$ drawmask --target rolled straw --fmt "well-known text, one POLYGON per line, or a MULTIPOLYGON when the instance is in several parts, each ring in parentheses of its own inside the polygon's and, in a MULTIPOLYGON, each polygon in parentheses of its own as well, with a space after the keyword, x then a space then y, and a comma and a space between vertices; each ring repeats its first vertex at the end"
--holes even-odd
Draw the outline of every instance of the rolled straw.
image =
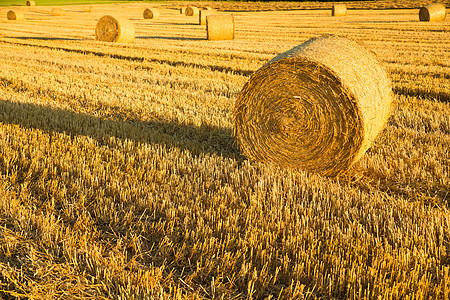
POLYGON ((332 16, 345 16, 347 13, 347 8, 346 4, 333 4, 332 11, 332 16))
POLYGON ((235 31, 234 20, 234 16, 230 14, 225 15, 207 15, 206 18, 207 40, 230 40, 234 39, 235 31))
POLYGON ((92 12, 93 8, 92 6, 83 6, 83 12, 92 12))
POLYGON ((126 43, 130 43, 134 41, 135 36, 135 32, 134 25, 127 19, 106 15, 101 18, 97 23, 95 31, 96 40, 110 42, 126 43))
POLYGON ((326 36, 312 39, 288 51, 277 56, 252 75, 238 97, 235 106, 235 134, 241 150, 251 160, 271 163, 284 167, 293 167, 311 171, 328 176, 334 176, 344 172, 362 156, 385 125, 391 110, 392 96, 391 83, 385 71, 381 66, 374 54, 356 42, 340 37, 326 36))
POLYGON ((154 19, 159 18, 160 14, 158 10, 154 8, 150 9, 145 9, 143 13, 144 20, 145 19, 154 19))
POLYGON ((15 21, 23 20, 24 18, 24 16, 22 12, 20 12, 11 10, 7 12, 7 19, 10 20, 17 20, 15 21))
POLYGON ((205 25, 206 23, 206 16, 211 14, 214 12, 206 10, 203 10, 199 12, 199 25, 205 25))
POLYGON ((439 3, 433 3, 427 5, 423 7, 419 10, 419 17, 420 21, 432 21, 430 22, 437 21, 443 21, 446 17, 446 8, 443 4, 439 3))
POLYGON ((26 6, 35 6, 35 1, 26 1, 26 6))
POLYGON ((53 8, 51 12, 52 16, 61 16, 63 13, 61 8, 53 8))
POLYGON ((196 7, 192 6, 188 6, 185 11, 186 16, 198 16, 199 12, 199 9, 196 7))
POLYGON ((186 7, 185 9, 185 7, 181 7, 180 10, 180 14, 185 14, 186 7))

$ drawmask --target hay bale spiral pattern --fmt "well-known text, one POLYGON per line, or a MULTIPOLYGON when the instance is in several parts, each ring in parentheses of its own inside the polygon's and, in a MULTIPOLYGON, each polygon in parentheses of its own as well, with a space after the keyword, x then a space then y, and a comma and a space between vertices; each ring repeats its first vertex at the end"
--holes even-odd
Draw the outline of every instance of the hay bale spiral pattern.
POLYGON ((35 1, 26 1, 26 5, 29 6, 35 6, 35 1))
POLYGON ((192 6, 188 6, 185 11, 185 15, 188 16, 198 16, 199 14, 199 9, 196 7, 192 6))
POLYGON ((135 31, 134 26, 129 20, 122 18, 106 15, 101 18, 97 23, 95 31, 96 40, 108 42, 129 43, 133 42, 135 37, 135 31))
POLYGON ((427 5, 423 7, 419 10, 419 17, 420 21, 443 21, 446 17, 446 6, 440 3, 433 3, 427 5))
POLYGON ((326 176, 335 176, 345 171, 363 155, 387 121, 391 109, 392 93, 390 80, 372 53, 356 42, 340 37, 327 36, 312 39, 299 46, 277 56, 253 74, 239 95, 235 107, 235 134, 242 152, 251 160, 273 163, 283 167, 294 167, 319 173, 326 176))
POLYGON ((11 10, 7 12, 7 19, 10 20, 17 20, 15 21, 23 20, 24 18, 24 16, 22 12, 19 12, 11 10))
POLYGON ((143 13, 143 18, 146 19, 155 19, 159 18, 160 15, 159 10, 152 8, 154 9, 145 9, 143 13))

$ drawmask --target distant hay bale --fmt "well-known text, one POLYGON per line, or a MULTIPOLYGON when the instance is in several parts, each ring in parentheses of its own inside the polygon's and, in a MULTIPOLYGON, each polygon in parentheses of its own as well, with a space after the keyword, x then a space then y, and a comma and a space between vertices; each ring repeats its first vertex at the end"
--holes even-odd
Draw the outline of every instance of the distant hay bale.
POLYGON ((130 43, 134 41, 135 36, 135 32, 134 25, 127 19, 106 15, 99 19, 96 26, 95 31, 96 40, 108 42, 126 43, 130 43))
POLYGON ((83 6, 83 12, 92 12, 93 8, 92 6, 83 6))
POLYGON ((158 10, 154 8, 150 9, 145 9, 143 13, 144 20, 145 19, 155 19, 159 18, 160 14, 158 10))
POLYGON ((188 16, 198 16, 199 14, 199 9, 196 7, 192 6, 188 6, 185 11, 185 15, 188 16))
POLYGON ((180 14, 185 14, 186 7, 185 9, 185 7, 181 7, 180 10, 180 14))
POLYGON ((235 33, 234 17, 232 14, 222 15, 210 15, 212 14, 206 16, 206 20, 207 40, 230 40, 234 39, 235 33))
POLYGON ((420 21, 432 21, 430 22, 437 21, 443 21, 446 17, 446 6, 440 3, 433 3, 425 6, 420 9, 419 13, 419 17, 420 21))
POLYGON ((211 14, 214 12, 206 10, 203 10, 199 12, 199 25, 205 25, 206 23, 206 16, 211 14))
POLYGON ((35 6, 35 1, 26 1, 26 6, 35 6))
POLYGON ((17 20, 15 21, 23 20, 24 18, 24 16, 22 12, 20 12, 11 10, 7 12, 7 19, 10 20, 17 20))
POLYGON ((346 4, 333 4, 332 11, 332 16, 345 16, 347 13, 347 8, 346 4))
POLYGON ((52 16, 61 16, 63 13, 62 9, 60 8, 53 8, 51 12, 52 16))
POLYGON ((364 154, 384 126, 389 116, 393 97, 390 79, 373 53, 354 41, 339 37, 324 36, 312 39, 277 56, 253 74, 242 90, 236 101, 234 114, 235 122, 235 134, 241 150, 250 160, 273 163, 283 167, 292 167, 312 171, 327 176, 335 176, 345 171, 364 154))

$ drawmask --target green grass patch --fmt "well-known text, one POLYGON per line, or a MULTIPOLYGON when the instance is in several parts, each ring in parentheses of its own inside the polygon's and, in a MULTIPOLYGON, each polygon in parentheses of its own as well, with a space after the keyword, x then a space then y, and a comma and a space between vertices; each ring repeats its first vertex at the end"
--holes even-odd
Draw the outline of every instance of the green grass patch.
MULTIPOLYGON (((40 6, 73 5, 96 4, 103 4, 123 2, 143 2, 141 1, 127 1, 101 0, 76 0, 72 1, 56 0, 35 0, 36 6, 40 6)), ((26 6, 26 0, 3 0, 0 2, 0 6, 26 6)))

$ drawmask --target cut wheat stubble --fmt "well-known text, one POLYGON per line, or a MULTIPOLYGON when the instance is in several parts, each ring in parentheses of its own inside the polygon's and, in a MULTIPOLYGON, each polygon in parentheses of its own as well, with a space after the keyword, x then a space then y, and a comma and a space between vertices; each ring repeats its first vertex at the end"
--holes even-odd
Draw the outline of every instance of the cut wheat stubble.
POLYGON ((334 176, 344 172, 362 156, 385 125, 391 110, 392 92, 390 80, 373 53, 354 41, 339 37, 327 36, 313 39, 284 53, 280 54, 254 73, 239 95, 235 105, 235 135, 242 151, 250 160, 273 163, 282 167, 292 167, 312 171, 327 176, 334 176))

